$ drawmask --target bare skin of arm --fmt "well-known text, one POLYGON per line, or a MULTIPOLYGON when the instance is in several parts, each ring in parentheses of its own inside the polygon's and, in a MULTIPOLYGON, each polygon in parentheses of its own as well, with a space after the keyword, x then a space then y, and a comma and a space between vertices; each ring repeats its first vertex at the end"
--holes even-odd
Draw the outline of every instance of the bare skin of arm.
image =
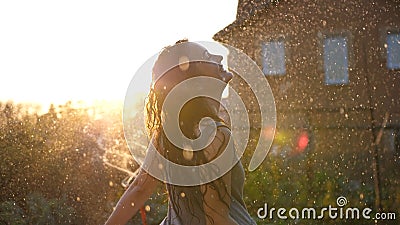
POLYGON ((157 186, 160 182, 142 169, 141 168, 138 175, 125 192, 117 204, 114 211, 110 216, 105 224, 108 225, 123 225, 127 223, 138 211, 142 207, 146 201, 154 191, 157 186))
MULTIPOLYGON (((223 179, 223 183, 214 183, 215 187, 219 190, 220 198, 217 191, 209 184, 204 185, 201 187, 204 192, 205 189, 204 203, 204 207, 205 213, 210 217, 206 217, 206 221, 207 225, 216 224, 237 225, 237 223, 230 217, 229 213, 230 209, 231 193, 231 172, 227 172, 224 176, 218 179, 223 179)), ((231 135, 229 129, 225 128, 219 128, 217 132, 216 136, 213 142, 205 150, 205 155, 207 160, 210 161, 216 158, 216 157, 223 152, 219 152, 220 149, 225 149, 224 141, 229 139, 231 135)))

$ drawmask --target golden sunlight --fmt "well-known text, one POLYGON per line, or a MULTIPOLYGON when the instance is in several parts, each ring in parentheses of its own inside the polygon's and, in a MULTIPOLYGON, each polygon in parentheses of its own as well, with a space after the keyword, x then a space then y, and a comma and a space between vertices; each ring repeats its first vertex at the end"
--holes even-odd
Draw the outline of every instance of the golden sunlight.
MULTIPOLYGON (((123 101, 130 81, 138 68, 149 58, 166 46, 186 37, 192 40, 210 40, 216 32, 234 20, 236 7, 230 0, 224 1, 212 2, 213 7, 209 8, 210 2, 204 2, 198 5, 199 9, 194 12, 170 13, 176 9, 169 6, 184 4, 178 0, 174 2, 159 2, 160 6, 155 8, 153 2, 135 2, 113 3, 93 1, 70 1, 66 3, 56 3, 52 1, 44 1, 36 2, 24 1, 23 5, 10 2, 2 2, 0 9, 0 20, 9 22, 0 24, 0 28, 4 34, 0 38, 0 60, 2 64, 0 68, 0 102, 8 101, 39 104, 46 106, 51 103, 62 104, 68 101, 82 101, 89 104, 99 100, 112 100, 123 101), (210 16, 204 17, 202 12, 207 11, 215 17, 210 16), (176 23, 183 16, 188 19, 176 23), (154 15, 157 15, 164 20, 155 19, 154 15), (148 9, 152 9, 152 13, 148 14, 148 9), (199 15, 194 15, 197 11, 199 15)), ((135 80, 143 92, 147 92, 150 82, 143 80, 135 80)))

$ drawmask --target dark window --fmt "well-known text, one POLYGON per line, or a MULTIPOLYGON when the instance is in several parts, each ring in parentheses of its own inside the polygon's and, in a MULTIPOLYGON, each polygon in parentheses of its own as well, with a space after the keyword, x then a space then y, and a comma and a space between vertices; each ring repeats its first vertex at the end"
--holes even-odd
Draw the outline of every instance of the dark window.
POLYGON ((325 83, 328 85, 342 84, 346 84, 349 82, 348 67, 348 46, 346 37, 337 36, 335 37, 326 37, 323 44, 324 54, 324 63, 325 83))
POLYGON ((390 69, 400 69, 400 33, 388 33, 386 37, 387 51, 387 68, 390 69))
POLYGON ((263 73, 266 75, 283 75, 286 73, 285 56, 285 48, 284 41, 283 39, 281 40, 277 40, 265 42, 262 45, 262 65, 263 73))

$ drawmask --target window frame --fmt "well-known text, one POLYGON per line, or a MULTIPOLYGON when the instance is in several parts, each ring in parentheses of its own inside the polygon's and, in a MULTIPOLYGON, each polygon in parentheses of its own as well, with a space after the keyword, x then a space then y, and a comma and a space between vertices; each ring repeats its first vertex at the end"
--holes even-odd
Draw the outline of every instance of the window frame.
MULTIPOLYGON (((386 69, 392 71, 398 71, 400 70, 400 66, 396 68, 389 68, 389 64, 388 66, 389 60, 388 56, 389 44, 387 43, 387 39, 389 35, 393 34, 397 35, 396 34, 400 36, 400 30, 394 30, 390 29, 386 31, 385 38, 385 42, 384 46, 385 50, 385 61, 386 69)), ((399 60, 400 62, 400 59, 399 60)))
POLYGON ((396 73, 396 72, 400 71, 400 67, 399 69, 392 69, 388 68, 387 61, 388 57, 387 59, 388 54, 387 53, 387 48, 384 46, 387 45, 387 34, 390 33, 399 33, 400 35, 400 26, 393 25, 395 26, 386 26, 379 28, 379 50, 381 63, 383 68, 387 71, 396 73))
POLYGON ((347 30, 338 30, 336 31, 323 31, 318 33, 317 35, 319 39, 319 64, 318 68, 319 70, 322 74, 323 84, 326 86, 351 86, 352 84, 352 78, 351 74, 354 69, 354 57, 353 40, 354 38, 351 32, 347 30), (347 81, 346 83, 338 82, 332 83, 328 83, 327 80, 325 69, 324 50, 324 43, 327 38, 333 38, 336 37, 341 37, 346 39, 347 55, 347 81))
POLYGON ((265 77, 283 77, 287 75, 288 73, 288 65, 290 60, 288 48, 288 37, 282 34, 281 35, 264 37, 259 41, 255 43, 257 44, 257 48, 256 46, 257 51, 255 51, 256 57, 255 57, 259 63, 261 70, 263 73, 265 77), (267 43, 269 42, 283 42, 284 52, 284 64, 285 72, 283 73, 270 74, 264 73, 264 65, 263 48, 263 44, 267 43))

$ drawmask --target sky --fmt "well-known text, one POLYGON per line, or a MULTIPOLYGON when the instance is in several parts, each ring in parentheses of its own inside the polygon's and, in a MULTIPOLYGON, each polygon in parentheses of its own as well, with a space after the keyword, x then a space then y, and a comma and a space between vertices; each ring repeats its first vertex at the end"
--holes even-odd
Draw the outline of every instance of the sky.
POLYGON ((234 21, 236 16, 237 0, 214 0, 192 1, 185 0, 155 1, 104 1, 74 0, 64 1, 44 0, 29 1, 0 1, 0 101, 29 102, 42 104, 46 105, 50 103, 62 104, 69 100, 92 102, 98 100, 110 100, 123 101, 128 86, 138 68, 149 58, 160 51, 162 47, 172 44, 179 39, 186 38, 193 41, 211 41, 214 34, 234 21))

